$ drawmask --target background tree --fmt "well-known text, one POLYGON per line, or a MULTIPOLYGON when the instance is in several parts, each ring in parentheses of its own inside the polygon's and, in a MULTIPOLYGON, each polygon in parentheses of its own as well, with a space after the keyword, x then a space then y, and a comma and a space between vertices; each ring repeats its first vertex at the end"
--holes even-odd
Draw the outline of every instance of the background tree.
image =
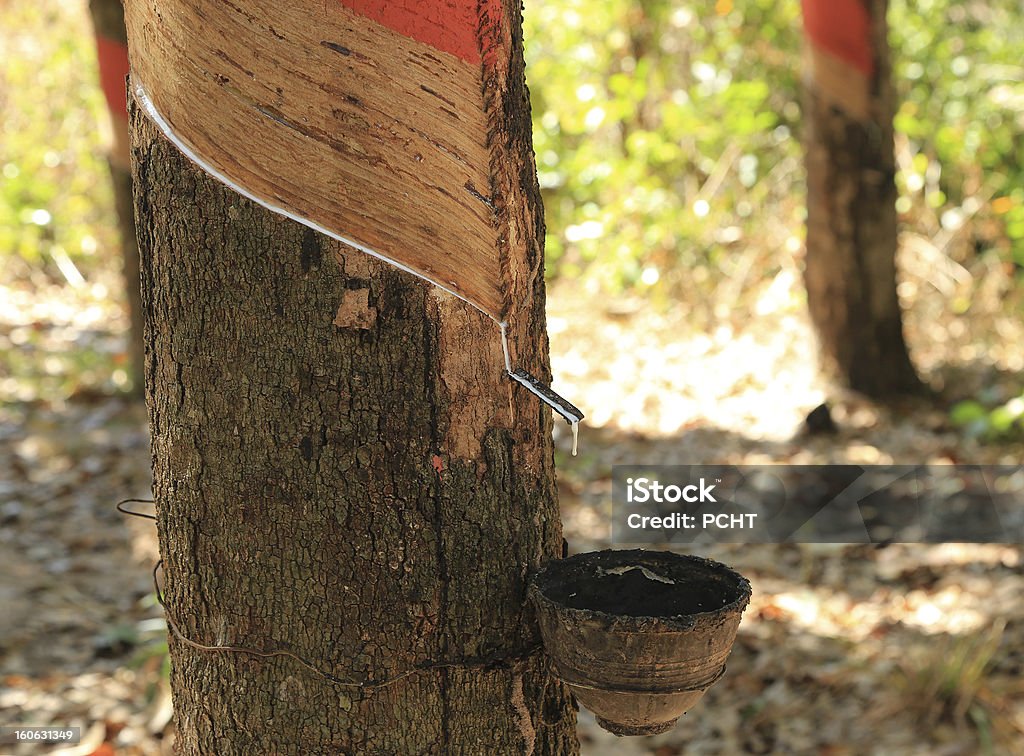
POLYGON ((126 101, 125 78, 128 71, 127 41, 122 0, 90 0, 89 7, 95 32, 99 62, 101 83, 107 104, 113 137, 108 157, 113 185, 116 210, 119 224, 125 294, 129 312, 128 352, 132 395, 142 398, 144 391, 143 367, 144 363, 143 322, 139 277, 139 254, 136 237, 132 198, 132 184, 128 143, 128 119, 126 101))
POLYGON ((839 3, 803 0, 809 66, 804 102, 804 137, 807 178, 807 226, 805 278, 809 308, 826 363, 852 388, 876 397, 913 391, 920 387, 906 349, 896 285, 897 218, 893 129, 894 93, 891 82, 886 17, 888 0, 844 0, 839 3))
MULTIPOLYGON (((549 673, 532 614, 524 604, 526 580, 542 561, 559 556, 562 543, 554 480, 550 410, 508 381, 495 322, 434 287, 260 208, 197 171, 136 111, 133 116, 133 158, 146 325, 147 379, 155 492, 169 616, 189 639, 203 644, 289 651, 327 675, 315 672, 289 656, 261 657, 236 651, 215 653, 172 638, 172 686, 182 753, 575 753, 574 711, 566 691, 549 673), (346 686, 326 676, 352 681, 394 681, 373 691, 346 686)), ((541 265, 543 220, 532 155, 518 2, 502 6, 511 40, 503 78, 487 82, 487 99, 501 115, 484 135, 501 158, 491 166, 514 228, 513 264, 541 265)), ((549 380, 543 274, 512 282, 514 301, 527 303, 510 325, 518 364, 549 380)))

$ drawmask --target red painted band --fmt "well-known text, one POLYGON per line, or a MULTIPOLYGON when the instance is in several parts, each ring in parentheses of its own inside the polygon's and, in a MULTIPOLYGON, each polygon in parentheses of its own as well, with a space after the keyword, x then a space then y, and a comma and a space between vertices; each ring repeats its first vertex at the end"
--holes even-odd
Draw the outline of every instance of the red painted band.
POLYGON ((129 72, 128 47, 119 42, 102 36, 97 35, 96 39, 101 87, 107 102, 108 108, 113 119, 127 122, 128 118, 127 110, 126 77, 129 72))
MULTIPOLYGON (((479 19, 477 10, 481 4, 476 0, 340 0, 342 4, 356 13, 387 27, 400 34, 455 56, 470 64, 479 64, 482 58, 478 38, 479 19)), ((482 5, 489 5, 491 0, 486 0, 482 5)))
POLYGON ((872 75, 874 68, 870 28, 870 19, 865 0, 802 0, 803 21, 805 32, 813 44, 824 49, 848 63, 868 76, 872 75))

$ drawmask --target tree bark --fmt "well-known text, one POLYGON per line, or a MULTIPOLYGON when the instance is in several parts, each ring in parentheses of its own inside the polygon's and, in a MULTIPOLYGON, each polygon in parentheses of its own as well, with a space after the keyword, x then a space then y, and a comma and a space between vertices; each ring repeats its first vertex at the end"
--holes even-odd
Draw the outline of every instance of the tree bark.
POLYGON ((907 353, 896 287, 897 220, 893 132, 894 94, 891 82, 886 20, 887 0, 862 0, 870 16, 870 32, 874 69, 867 84, 866 112, 862 118, 816 90, 814 81, 805 87, 804 112, 807 183, 807 230, 805 278, 810 314, 820 341, 825 367, 854 389, 876 398, 916 391, 921 387, 907 353))
MULTIPOLYGON (((395 754, 576 754, 575 713, 568 692, 549 672, 532 612, 524 603, 528 576, 543 561, 560 556, 562 542, 555 487, 550 411, 505 376, 497 325, 472 308, 422 281, 262 209, 197 171, 133 108, 132 145, 146 328, 146 373, 155 493, 168 615, 193 642, 293 653, 328 675, 347 681, 395 681, 375 690, 340 685, 288 656, 261 657, 241 651, 202 651, 171 635, 172 689, 182 754, 324 753, 395 754)), ((513 62, 500 86, 505 118, 495 136, 505 151, 505 209, 518 227, 512 265, 536 272, 542 254, 543 222, 531 146, 518 24, 513 62)), ((510 325, 518 365, 549 379, 542 274, 517 279, 530 296, 510 325)))

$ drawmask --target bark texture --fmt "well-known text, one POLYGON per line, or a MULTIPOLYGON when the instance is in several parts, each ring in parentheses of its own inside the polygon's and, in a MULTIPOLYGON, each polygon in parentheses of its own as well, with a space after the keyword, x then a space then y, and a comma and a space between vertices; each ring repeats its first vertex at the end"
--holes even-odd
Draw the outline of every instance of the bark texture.
POLYGON ((893 133, 894 94, 891 82, 886 17, 887 0, 863 0, 870 10, 874 71, 871 79, 868 119, 856 118, 817 93, 812 83, 805 88, 804 112, 808 208, 805 279, 810 313, 818 334, 826 367, 852 388, 874 397, 913 392, 921 388, 906 350, 896 286, 897 219, 893 133))
MULTIPOLYGON (((169 614, 188 637, 203 644, 291 651, 334 677, 357 681, 392 679, 416 667, 445 661, 455 666, 421 670, 375 691, 340 686, 289 658, 198 650, 171 636, 172 686, 182 754, 572 754, 578 752, 572 698, 549 673, 532 610, 524 604, 528 576, 543 561, 560 556, 562 543, 554 480, 550 411, 505 377, 496 323, 437 288, 258 207, 197 171, 135 110, 132 115, 133 159, 146 326, 146 377, 159 531, 169 614)), ((548 380, 542 260, 543 220, 530 143, 529 114, 521 53, 517 53, 493 95, 506 113, 493 133, 492 189, 501 193, 517 268, 513 293, 524 303, 510 323, 517 364, 548 380)), ((522 49, 517 24, 513 44, 522 49)))

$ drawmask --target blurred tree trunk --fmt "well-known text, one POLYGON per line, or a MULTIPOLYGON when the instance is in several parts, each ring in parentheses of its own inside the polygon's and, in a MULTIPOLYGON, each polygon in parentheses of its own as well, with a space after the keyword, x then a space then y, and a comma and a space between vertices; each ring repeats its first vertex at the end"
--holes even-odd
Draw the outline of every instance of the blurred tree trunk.
MULTIPOLYGON (((169 617, 195 642, 271 651, 285 649, 335 678, 395 682, 373 691, 340 685, 291 658, 200 650, 171 636, 172 686, 181 753, 576 754, 575 712, 568 691, 549 674, 533 614, 524 604, 526 581, 537 565, 562 553, 549 410, 506 378, 496 323, 437 288, 257 206, 199 172, 133 107, 132 146, 146 326, 146 377, 159 531, 169 617)), ((533 160, 519 31, 517 24, 503 133, 520 197, 510 198, 511 211, 522 223, 515 254, 534 261, 542 254, 543 220, 533 160)), ((532 295, 511 324, 519 364, 545 380, 549 375, 542 274, 525 283, 532 295)))
POLYGON ((804 131, 807 178, 807 230, 805 280, 810 313, 820 340, 825 366, 851 387, 875 398, 914 391, 921 387, 906 350, 896 289, 897 220, 893 132, 894 94, 891 82, 886 16, 887 0, 803 0, 804 21, 808 36, 808 65, 804 103, 804 131))
POLYGON ((90 0, 89 6, 94 28, 100 65, 101 84, 106 96, 111 123, 113 138, 108 158, 112 179, 121 240, 123 274, 130 321, 128 341, 129 371, 132 395, 141 398, 144 394, 144 348, 143 321, 140 286, 139 254, 136 235, 132 196, 132 184, 128 143, 128 117, 125 98, 125 77, 128 71, 127 60, 127 42, 123 7, 120 0, 90 0))

